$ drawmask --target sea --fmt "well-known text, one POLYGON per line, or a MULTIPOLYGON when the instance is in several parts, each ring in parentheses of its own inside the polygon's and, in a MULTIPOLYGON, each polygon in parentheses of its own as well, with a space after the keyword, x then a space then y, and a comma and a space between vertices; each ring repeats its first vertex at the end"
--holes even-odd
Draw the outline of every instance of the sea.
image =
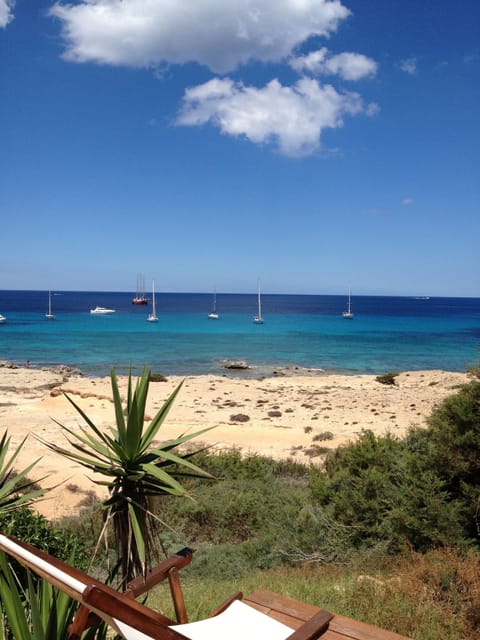
POLYGON ((157 323, 146 322, 151 306, 132 305, 132 292, 98 292, 54 291, 51 297, 54 320, 44 318, 48 307, 48 291, 0 291, 0 313, 7 318, 0 326, 0 360, 36 367, 67 365, 80 369, 86 375, 108 375, 113 367, 119 373, 139 373, 145 368, 164 375, 223 374, 242 376, 262 376, 285 372, 324 371, 328 373, 356 374, 361 373, 378 374, 397 371, 433 369, 464 371, 471 365, 478 366, 480 339, 480 298, 352 296, 353 320, 341 317, 348 304, 347 296, 263 294, 262 299, 263 324, 254 324, 252 320, 257 311, 257 294, 217 294, 215 304, 220 317, 214 321, 207 317, 213 302, 211 294, 156 293, 157 323), (98 305, 116 310, 112 315, 91 315, 90 310, 98 305), (244 362, 250 367, 245 370, 227 369, 229 364, 244 362))

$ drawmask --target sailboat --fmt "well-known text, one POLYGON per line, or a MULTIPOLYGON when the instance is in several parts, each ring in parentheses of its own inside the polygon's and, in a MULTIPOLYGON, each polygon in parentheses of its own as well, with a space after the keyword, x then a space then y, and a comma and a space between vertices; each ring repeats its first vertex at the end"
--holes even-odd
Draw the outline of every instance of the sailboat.
POLYGON ((208 318, 211 319, 218 319, 219 317, 219 315, 216 308, 216 290, 214 290, 213 296, 213 300, 212 311, 208 314, 208 318))
POLYGON ((261 302, 260 285, 260 281, 258 281, 258 292, 257 297, 258 307, 258 311, 256 316, 254 316, 253 321, 256 324, 263 324, 264 322, 261 311, 261 302))
POLYGON ((138 273, 137 278, 137 284, 136 295, 132 300, 132 304, 139 305, 148 305, 148 299, 146 298, 144 293, 145 289, 144 282, 144 277, 138 273))
POLYGON ((152 322, 157 322, 158 318, 156 314, 156 301, 155 296, 154 281, 152 281, 152 312, 148 315, 147 320, 147 321, 152 322))
POLYGON ((51 291, 49 291, 48 302, 48 310, 45 316, 48 319, 54 319, 55 317, 56 316, 52 313, 51 296, 51 291))
POLYGON ((351 309, 351 292, 349 288, 348 303, 348 305, 347 310, 343 311, 342 316, 343 314, 343 318, 348 319, 353 319, 354 315, 351 309))

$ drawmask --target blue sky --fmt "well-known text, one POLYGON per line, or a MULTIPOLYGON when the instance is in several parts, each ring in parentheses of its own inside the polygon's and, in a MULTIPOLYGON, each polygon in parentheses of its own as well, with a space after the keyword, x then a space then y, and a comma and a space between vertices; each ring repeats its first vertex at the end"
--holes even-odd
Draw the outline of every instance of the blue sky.
POLYGON ((476 0, 335 0, 99 0, 59 2, 48 0, 0 0, 0 174, 0 289, 134 290, 139 271, 161 291, 253 292, 260 277, 264 293, 344 294, 350 286, 354 294, 480 296, 480 168, 480 3, 476 0))

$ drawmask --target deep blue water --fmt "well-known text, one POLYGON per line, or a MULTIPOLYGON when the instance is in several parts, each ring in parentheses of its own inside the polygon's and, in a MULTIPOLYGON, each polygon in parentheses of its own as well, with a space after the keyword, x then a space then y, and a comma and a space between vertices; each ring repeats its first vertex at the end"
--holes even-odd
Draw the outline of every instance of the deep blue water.
POLYGON ((47 320, 48 293, 35 291, 0 291, 0 313, 7 317, 7 321, 0 325, 0 360, 11 360, 18 364, 28 361, 33 365, 67 364, 78 367, 88 374, 107 374, 113 365, 121 373, 131 368, 137 373, 145 366, 165 374, 223 373, 225 360, 245 360, 254 367, 253 373, 268 373, 280 366, 297 366, 349 373, 379 373, 396 370, 441 369, 463 371, 478 360, 480 340, 480 299, 474 298, 352 297, 354 320, 344 320, 341 314, 348 304, 345 296, 262 295, 262 308, 265 324, 256 326, 251 320, 256 311, 256 294, 217 294, 218 320, 208 320, 207 315, 211 308, 211 294, 157 294, 158 324, 145 321, 150 307, 131 305, 132 293, 84 292, 55 292, 52 298, 55 320, 47 320), (110 316, 93 316, 88 311, 97 305, 113 308, 117 312, 110 316))

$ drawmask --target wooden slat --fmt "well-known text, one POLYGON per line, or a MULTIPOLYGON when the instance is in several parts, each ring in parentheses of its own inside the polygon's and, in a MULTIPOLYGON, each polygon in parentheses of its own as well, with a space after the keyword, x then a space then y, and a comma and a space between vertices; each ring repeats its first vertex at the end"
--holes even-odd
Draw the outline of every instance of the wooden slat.
POLYGON ((270 615, 275 613, 284 618, 290 618, 297 621, 295 628, 309 619, 319 611, 319 607, 298 601, 264 589, 259 589, 245 599, 249 604, 260 610, 270 615))
MULTIPOLYGON (((330 624, 330 629, 339 633, 341 637, 350 638, 357 640, 409 640, 406 637, 387 630, 339 615, 335 615, 330 624)), ((328 639, 327 635, 324 637, 328 639)))
MULTIPOLYGON (((260 589, 244 599, 246 603, 291 627, 296 629, 318 612, 320 608, 306 603, 300 602, 264 589, 260 589)), ((410 640, 406 637, 344 616, 334 614, 326 632, 321 636, 322 640, 410 640)))

